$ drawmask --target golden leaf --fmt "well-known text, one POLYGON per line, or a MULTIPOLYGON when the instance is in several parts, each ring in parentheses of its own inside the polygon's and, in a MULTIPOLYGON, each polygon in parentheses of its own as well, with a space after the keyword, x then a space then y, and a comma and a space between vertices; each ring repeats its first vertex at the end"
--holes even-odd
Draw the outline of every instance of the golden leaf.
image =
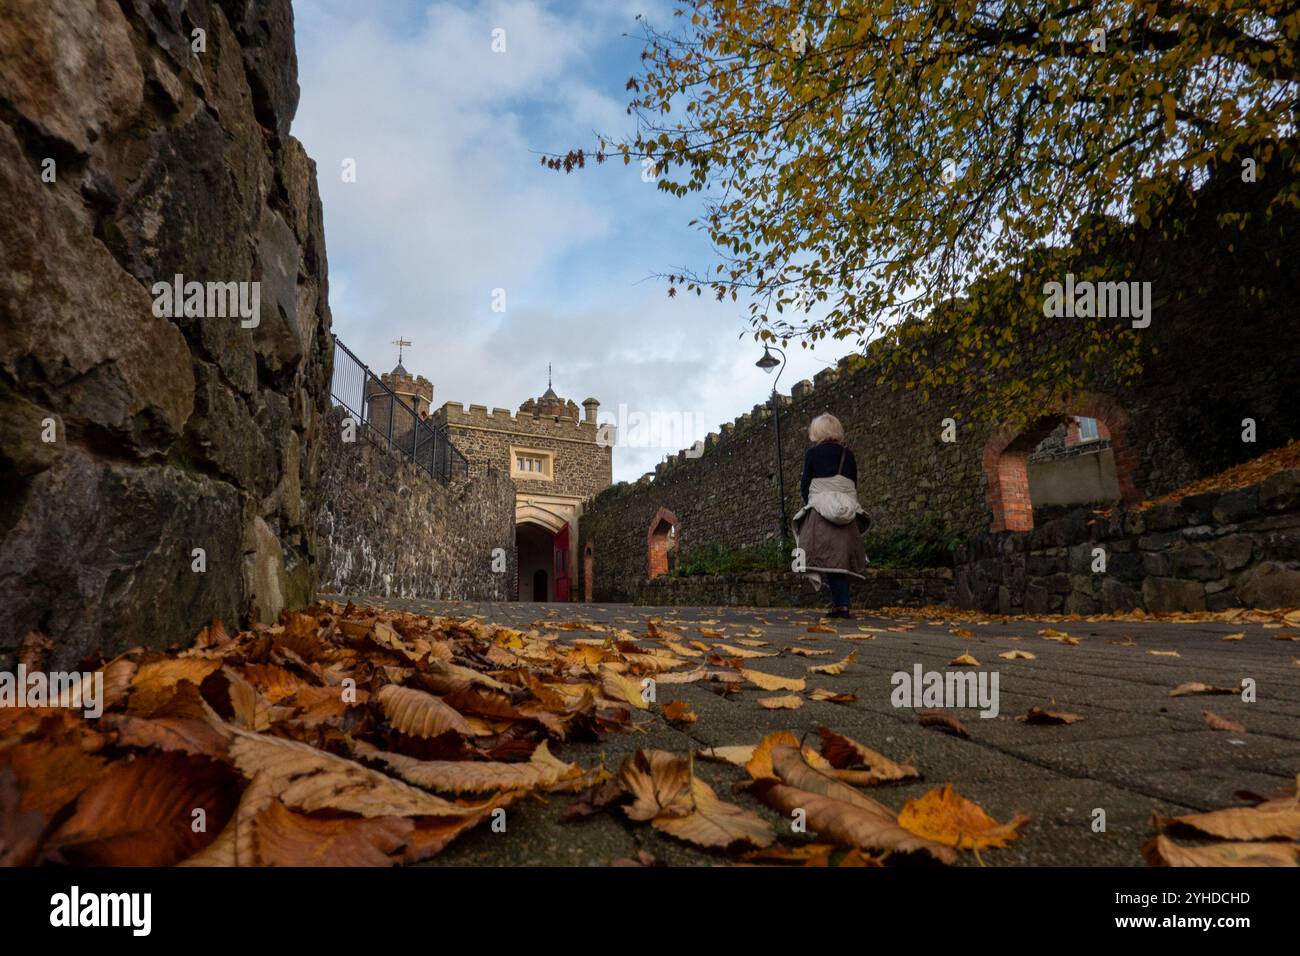
POLYGON ((741 668, 740 673, 747 680, 764 690, 771 691, 783 690, 792 691, 800 691, 805 689, 806 681, 802 678, 786 678, 758 671, 741 668))
POLYGON ((958 794, 951 784, 945 784, 905 804, 898 816, 898 823, 911 832, 943 844, 965 849, 982 849, 988 847, 1004 847, 1017 836, 1016 830, 1030 819, 1027 815, 1017 814, 1008 824, 999 824, 977 805, 958 794))
POLYGON ((814 673, 832 675, 841 675, 853 663, 857 660, 857 652, 853 651, 840 661, 822 665, 816 665, 809 668, 809 673, 814 673))

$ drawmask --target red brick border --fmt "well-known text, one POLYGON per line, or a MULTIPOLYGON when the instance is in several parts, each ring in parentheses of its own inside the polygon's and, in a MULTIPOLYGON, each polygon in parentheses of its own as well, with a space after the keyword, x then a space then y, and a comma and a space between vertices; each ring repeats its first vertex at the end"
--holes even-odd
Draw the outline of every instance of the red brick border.
POLYGON ((666 533, 657 535, 656 532, 661 523, 666 522, 673 527, 679 527, 678 518, 666 508, 660 507, 652 519, 647 530, 647 578, 652 579, 668 572, 668 538, 666 533))
POLYGON ((986 480, 986 501, 992 516, 991 531, 1022 531, 1033 529, 1033 509, 1029 493, 1028 458, 1033 449, 1068 415, 1096 418, 1110 440, 1121 497, 1126 505, 1142 500, 1133 477, 1137 462, 1137 454, 1128 441, 1129 416, 1113 398, 1099 393, 1084 392, 1063 403, 1058 411, 1038 419, 1026 428, 1000 427, 990 436, 983 453, 983 469, 986 480))

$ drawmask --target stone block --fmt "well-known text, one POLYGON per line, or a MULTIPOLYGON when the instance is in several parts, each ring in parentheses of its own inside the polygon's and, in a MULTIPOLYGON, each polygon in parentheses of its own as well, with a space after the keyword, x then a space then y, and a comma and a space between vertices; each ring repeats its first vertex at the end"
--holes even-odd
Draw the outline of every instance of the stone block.
POLYGON ((1245 572, 1237 580, 1236 591, 1243 604, 1249 607, 1269 609, 1300 607, 1300 565, 1286 564, 1274 561, 1265 561, 1245 572))
POLYGON ((1164 577, 1146 577, 1142 585, 1143 606, 1149 611, 1158 612, 1191 611, 1203 611, 1206 607, 1204 586, 1198 582, 1164 577))

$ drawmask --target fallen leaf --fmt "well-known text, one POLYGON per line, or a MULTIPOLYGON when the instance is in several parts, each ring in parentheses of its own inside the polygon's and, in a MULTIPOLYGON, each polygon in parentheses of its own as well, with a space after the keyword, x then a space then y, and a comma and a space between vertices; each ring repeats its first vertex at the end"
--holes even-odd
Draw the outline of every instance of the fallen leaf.
POLYGON ((783 690, 794 691, 801 691, 805 689, 806 683, 803 678, 787 678, 758 671, 741 668, 740 673, 747 680, 764 690, 771 691, 783 690))
POLYGON ((1150 866, 1189 867, 1300 866, 1300 845, 1289 843, 1217 843, 1198 847, 1181 846, 1161 834, 1143 846, 1142 854, 1150 866))
POLYGON ((948 666, 981 666, 978 660, 968 653, 963 653, 949 662, 948 666))
POLYGON ((562 782, 579 778, 583 772, 577 765, 563 762, 552 756, 545 742, 539 744, 527 762, 518 763, 458 760, 421 760, 401 754, 385 752, 359 741, 354 752, 357 757, 381 763, 409 783, 425 789, 454 794, 485 793, 500 790, 547 790, 562 782))
POLYGON ((400 732, 411 736, 428 739, 450 732, 471 736, 477 732, 461 714, 437 697, 420 690, 389 684, 381 688, 375 697, 393 727, 400 732))
POLYGON ((965 739, 970 739, 970 734, 963 724, 955 717, 942 711, 934 710, 922 710, 917 712, 921 726, 936 728, 965 739))
POLYGON ((1235 689, 1219 687, 1199 682, 1184 682, 1171 691, 1169 696, 1174 697, 1198 694, 1235 694, 1239 692, 1235 689))
POLYGON ((776 656, 775 652, 764 652, 735 646, 723 643, 718 643, 716 648, 733 657, 743 658, 741 659, 771 657, 776 656))
POLYGON ((1016 717, 1017 721, 1033 724, 1071 724, 1084 719, 1080 715, 1066 712, 1052 711, 1036 707, 1032 707, 1026 714, 1016 717))
POLYGON ((1244 733, 1246 730, 1245 726, 1238 722, 1223 717, 1209 710, 1204 710, 1207 725, 1211 730, 1240 733, 1244 733))
POLYGON ((1173 817, 1155 817, 1156 829, 1175 828, 1187 828, 1212 837, 1240 841, 1268 840, 1282 838, 1300 840, 1300 805, 1293 797, 1269 801, 1253 807, 1237 807, 1173 817))
POLYGON ((849 666, 857 660, 857 651, 851 651, 848 656, 837 662, 821 665, 815 665, 809 668, 809 673, 814 673, 830 675, 839 675, 845 672, 849 666))
POLYGON ((1004 652, 997 655, 1001 658, 1011 660, 1033 660, 1037 658, 1033 653, 1017 650, 1004 652))
POLYGON ((905 804, 898 816, 899 825, 916 834, 936 842, 964 849, 1002 848, 1018 836, 1016 830, 1030 820, 1027 815, 1018 814, 1007 824, 999 824, 976 804, 957 793, 951 784, 945 784, 905 804))
POLYGON ((878 752, 851 738, 834 732, 825 727, 820 727, 821 753, 837 772, 837 778, 856 785, 872 785, 880 783, 920 778, 920 772, 913 766, 896 763, 878 752))
POLYGON ((695 723, 699 716, 692 710, 687 702, 679 700, 674 700, 663 706, 663 716, 671 723, 695 723))
POLYGON ((648 821, 665 812, 681 815, 690 812, 691 806, 689 790, 691 774, 688 762, 662 750, 638 750, 623 763, 617 775, 618 784, 634 799, 623 808, 627 818, 638 821, 648 821))
POLYGON ((784 696, 769 698, 762 698, 758 700, 759 705, 765 709, 772 710, 784 709, 785 710, 792 710, 799 709, 803 704, 802 699, 796 695, 788 695, 784 696))
POLYGON ((602 665, 600 671, 604 692, 614 699, 631 705, 639 709, 650 709, 643 681, 627 678, 606 665, 602 665))
POLYGON ((837 703, 851 703, 857 701, 857 697, 854 693, 838 692, 823 688, 816 688, 807 694, 810 699, 816 701, 823 701, 837 703))
POLYGON ((794 747, 777 747, 774 758, 782 766, 780 779, 759 779, 750 784, 751 791, 762 801, 790 818, 797 810, 803 812, 809 830, 843 845, 872 850, 883 850, 901 853, 923 852, 945 863, 955 862, 956 854, 951 848, 917 835, 901 827, 890 810, 844 784, 820 774, 805 765, 794 747), (815 790, 801 789, 794 781, 813 786, 815 790))
POLYGON ((799 740, 790 731, 779 731, 764 736, 760 742, 752 748, 751 756, 744 765, 752 779, 774 778, 776 774, 772 764, 772 751, 779 746, 799 747, 799 740))
POLYGON ((742 844, 759 848, 768 846, 776 840, 770 825, 759 815, 738 805, 721 800, 706 782, 697 777, 692 777, 689 789, 691 809, 686 815, 664 814, 652 820, 652 826, 674 837, 700 846, 724 849, 742 844))
POLYGON ((410 819, 399 817, 364 818, 360 817, 318 818, 293 812, 278 800, 274 800, 248 822, 250 856, 240 862, 254 866, 322 866, 377 867, 393 865, 396 861, 389 855, 403 847, 415 825, 410 819))
POLYGON ((237 767, 249 779, 260 777, 267 793, 292 808, 310 812, 329 809, 372 817, 395 816, 461 816, 473 814, 479 807, 461 805, 440 798, 350 760, 327 753, 300 742, 237 730, 230 751, 237 767))
POLYGON ((173 753, 154 752, 108 766, 79 796, 74 813, 47 840, 42 852, 49 858, 75 864, 105 866, 168 866, 182 861, 206 845, 231 815, 238 802, 237 778, 223 762, 173 753), (209 831, 195 832, 195 810, 202 810, 209 831))

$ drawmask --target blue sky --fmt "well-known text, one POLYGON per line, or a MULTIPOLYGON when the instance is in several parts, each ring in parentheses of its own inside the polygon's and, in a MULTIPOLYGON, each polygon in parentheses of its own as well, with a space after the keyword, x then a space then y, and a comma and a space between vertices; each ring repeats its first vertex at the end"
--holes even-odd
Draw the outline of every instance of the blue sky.
MULTIPOLYGON (((639 13, 658 26, 671 26, 671 5, 650 0, 593 0, 435 3, 394 0, 295 0, 301 100, 293 131, 316 162, 323 202, 335 332, 374 369, 395 365, 398 335, 413 341, 404 365, 434 381, 436 406, 446 401, 511 408, 545 390, 547 362, 554 364, 554 389, 569 399, 599 398, 603 417, 625 410, 670 417, 691 434, 668 433, 663 447, 615 447, 615 480, 634 480, 670 453, 766 399, 772 380, 752 365, 762 351, 749 336, 744 303, 717 303, 708 295, 668 297, 666 284, 651 275, 689 265, 702 272, 714 262, 707 239, 687 223, 702 209, 700 197, 673 198, 642 181, 640 167, 614 162, 566 175, 541 168, 538 154, 594 145, 594 132, 629 132, 624 85, 640 64, 639 13), (505 53, 492 52, 493 30, 505 30, 505 53), (505 312, 492 311, 494 289, 505 289, 505 312), (343 182, 343 162, 355 159, 356 182, 343 182)), ((793 343, 781 390, 835 362, 851 345, 831 342, 806 353, 793 343)))

